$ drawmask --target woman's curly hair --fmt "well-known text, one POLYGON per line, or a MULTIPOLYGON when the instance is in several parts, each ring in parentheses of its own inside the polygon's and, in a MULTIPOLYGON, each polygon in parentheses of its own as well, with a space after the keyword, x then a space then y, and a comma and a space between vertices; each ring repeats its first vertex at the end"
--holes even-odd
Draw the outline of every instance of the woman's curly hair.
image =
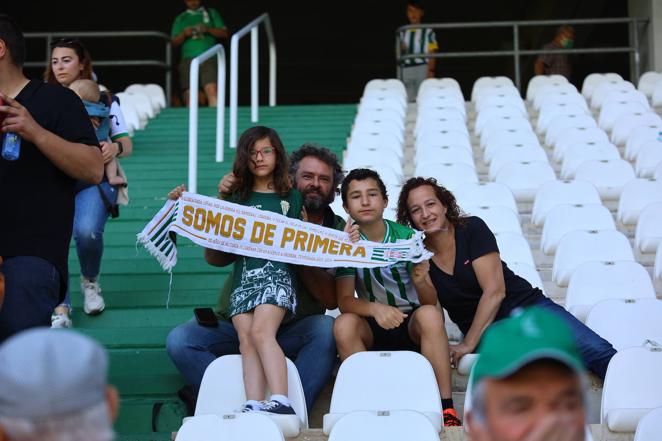
POLYGON ((426 185, 432 187, 437 198, 447 209, 446 216, 449 221, 455 226, 463 225, 464 221, 465 215, 459 207, 453 194, 444 187, 438 184, 436 178, 413 177, 406 181, 400 192, 397 208, 397 221, 401 224, 416 228, 411 218, 407 204, 407 200, 410 192, 419 187, 426 185))

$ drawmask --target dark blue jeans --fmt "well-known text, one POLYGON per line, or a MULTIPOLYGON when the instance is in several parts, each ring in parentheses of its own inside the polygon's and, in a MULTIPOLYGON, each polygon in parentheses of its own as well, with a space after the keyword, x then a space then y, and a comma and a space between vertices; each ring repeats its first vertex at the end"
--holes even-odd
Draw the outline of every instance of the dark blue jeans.
MULTIPOLYGON (((328 382, 336 359, 336 346, 332 331, 334 318, 324 315, 311 315, 281 326, 277 335, 277 340, 286 356, 292 360, 296 366, 300 376, 308 410, 312 408, 316 398, 328 382)), ((172 330, 167 337, 166 348, 170 357, 189 385, 198 390, 205 370, 218 357, 230 354, 239 354, 239 339, 233 326, 230 322, 219 320, 216 328, 200 326, 194 318, 172 330)))
POLYGON ((544 298, 535 304, 556 314, 564 320, 570 327, 575 337, 578 348, 587 368, 602 379, 605 377, 609 362, 616 353, 616 351, 611 344, 596 333, 561 306, 548 298, 544 298))
POLYGON ((5 277, 5 295, 4 302, 0 310, 0 343, 12 335, 29 328, 44 326, 49 327, 51 314, 58 303, 60 290, 60 275, 57 269, 48 261, 42 258, 30 256, 15 256, 6 258, 0 268, 5 277))

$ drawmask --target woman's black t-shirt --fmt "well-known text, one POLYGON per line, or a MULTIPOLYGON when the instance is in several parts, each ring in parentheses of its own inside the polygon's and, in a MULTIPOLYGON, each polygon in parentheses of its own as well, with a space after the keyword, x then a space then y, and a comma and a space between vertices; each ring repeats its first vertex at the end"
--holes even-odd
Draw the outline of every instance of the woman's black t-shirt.
MULTIPOLYGON (((436 289, 440 304, 448 313, 452 321, 456 323, 462 332, 466 334, 471 326, 483 292, 472 265, 473 261, 491 252, 499 252, 495 237, 483 220, 473 216, 464 218, 464 224, 455 227, 456 256, 453 276, 444 272, 431 261, 429 274, 436 289)), ((532 304, 544 298, 544 294, 523 278, 515 274, 507 266, 502 260, 506 294, 496 315, 495 320, 506 318, 514 308, 532 304)))

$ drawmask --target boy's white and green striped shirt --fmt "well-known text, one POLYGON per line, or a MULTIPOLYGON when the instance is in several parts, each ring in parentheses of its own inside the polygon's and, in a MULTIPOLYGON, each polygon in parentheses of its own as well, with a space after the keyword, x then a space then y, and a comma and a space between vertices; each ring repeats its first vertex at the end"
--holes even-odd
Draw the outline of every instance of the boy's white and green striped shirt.
MULTIPOLYGON (((400 262, 385 267, 358 269, 354 268, 339 268, 336 272, 335 278, 350 277, 355 277, 355 288, 359 297, 371 302, 377 302, 397 307, 404 311, 409 311, 420 304, 417 293, 413 284, 411 277, 412 266, 411 262, 400 262)), ((414 234, 414 230, 391 221, 384 219, 386 232, 382 243, 396 243, 400 240, 410 239, 414 234)), ((366 239, 362 233, 360 239, 366 239)))
MULTIPOLYGON (((425 54, 431 53, 438 50, 438 46, 435 32, 431 29, 427 28, 406 29, 400 33, 400 40, 403 46, 402 55, 425 54)), ((403 66, 411 66, 427 64, 428 59, 422 58, 404 59, 403 66)))

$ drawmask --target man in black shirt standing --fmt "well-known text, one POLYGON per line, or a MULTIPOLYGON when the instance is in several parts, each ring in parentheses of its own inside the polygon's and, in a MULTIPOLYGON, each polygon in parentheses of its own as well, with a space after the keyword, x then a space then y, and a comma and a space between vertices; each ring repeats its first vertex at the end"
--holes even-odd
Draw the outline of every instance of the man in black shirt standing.
POLYGON ((50 326, 50 315, 64 293, 68 282, 67 259, 72 229, 76 180, 99 184, 103 175, 103 160, 94 131, 81 101, 73 92, 65 88, 27 79, 23 74, 22 67, 25 56, 25 43, 22 33, 14 21, 5 15, 0 15, 0 97, 5 102, 0 108, 0 116, 4 117, 0 127, 0 135, 4 139, 6 133, 16 133, 21 139, 20 154, 16 160, 0 159, 0 255, 3 259, 1 270, 5 278, 5 298, 0 314, 0 342, 23 329, 39 326, 50 326))

